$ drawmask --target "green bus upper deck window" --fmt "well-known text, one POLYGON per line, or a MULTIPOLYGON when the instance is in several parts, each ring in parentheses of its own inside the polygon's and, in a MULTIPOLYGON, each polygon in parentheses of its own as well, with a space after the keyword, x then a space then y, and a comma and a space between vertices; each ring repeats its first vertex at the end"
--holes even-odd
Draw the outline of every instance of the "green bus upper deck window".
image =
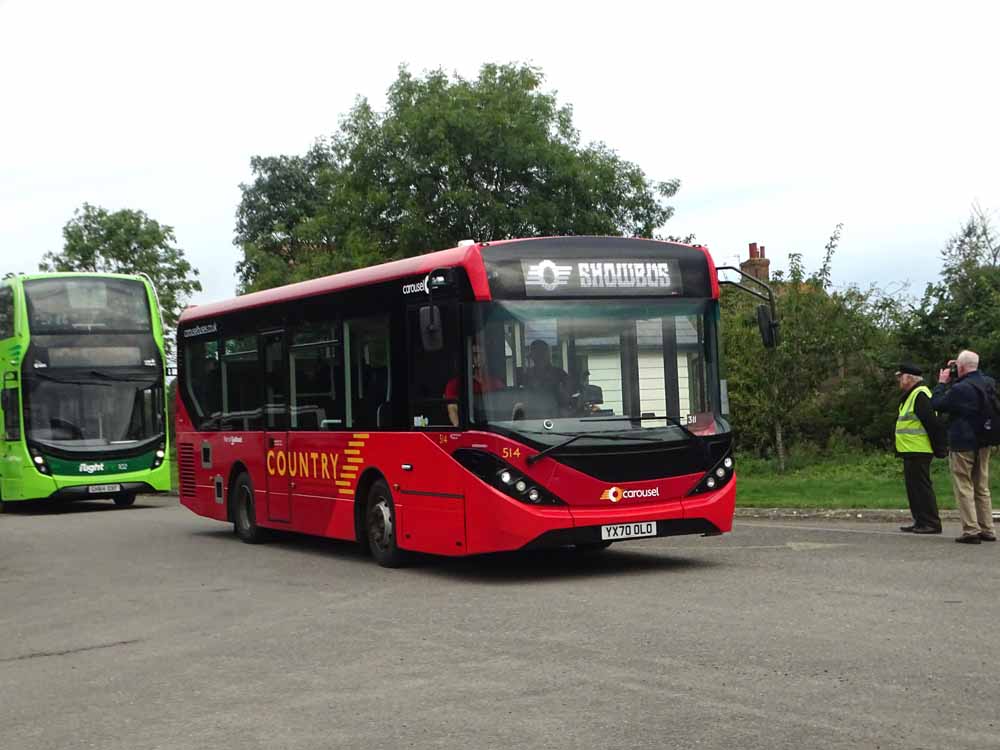
POLYGON ((14 334, 14 314, 13 289, 9 286, 0 286, 0 339, 11 338, 14 334))
POLYGON ((44 333, 69 333, 148 332, 151 328, 150 308, 145 286, 141 281, 127 279, 83 277, 54 277, 54 278, 26 280, 24 284, 30 330, 33 334, 44 333))

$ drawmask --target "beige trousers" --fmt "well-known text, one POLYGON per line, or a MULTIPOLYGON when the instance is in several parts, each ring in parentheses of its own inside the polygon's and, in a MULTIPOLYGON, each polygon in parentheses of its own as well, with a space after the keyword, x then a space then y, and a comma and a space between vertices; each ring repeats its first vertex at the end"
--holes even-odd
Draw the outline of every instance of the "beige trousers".
POLYGON ((950 452, 949 462, 955 499, 959 511, 963 535, 971 535, 983 532, 993 534, 992 504, 989 483, 989 467, 990 447, 985 447, 974 451, 950 452))

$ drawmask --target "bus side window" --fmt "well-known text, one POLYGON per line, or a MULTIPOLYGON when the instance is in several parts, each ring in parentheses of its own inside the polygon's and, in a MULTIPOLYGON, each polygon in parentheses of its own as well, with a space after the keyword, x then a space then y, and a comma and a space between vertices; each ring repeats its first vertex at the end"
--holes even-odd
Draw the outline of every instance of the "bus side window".
POLYGON ((5 388, 0 393, 0 407, 3 411, 4 433, 3 438, 8 441, 17 441, 21 439, 20 428, 20 419, 18 393, 18 389, 14 388, 5 388))
POLYGON ((0 339, 11 338, 14 334, 14 314, 13 291, 12 287, 8 286, 0 286, 0 339))
POLYGON ((292 334, 290 354, 291 382, 291 430, 335 430, 344 428, 344 405, 343 384, 344 380, 343 349, 337 325, 333 323, 303 325, 292 334))
POLYGON ((184 345, 184 362, 185 374, 184 381, 187 387, 187 395, 196 412, 190 415, 199 430, 218 429, 218 420, 222 407, 221 371, 219 353, 219 342, 216 338, 199 337, 185 340, 184 345))
POLYGON ((463 392, 458 344, 458 317, 457 306, 453 304, 439 304, 443 348, 430 352, 424 350, 419 310, 415 309, 410 312, 407 324, 410 356, 409 368, 411 427, 443 426, 453 427, 448 415, 448 404, 457 402, 463 392))
POLYGON ((349 428, 391 428, 391 394, 390 322, 388 316, 379 316, 345 321, 345 347, 347 362, 345 377, 349 385, 346 389, 348 396, 346 421, 349 428))
POLYGON ((261 428, 262 414, 258 349, 258 337, 254 335, 227 338, 223 340, 221 359, 222 411, 222 428, 228 430, 253 430, 261 428))

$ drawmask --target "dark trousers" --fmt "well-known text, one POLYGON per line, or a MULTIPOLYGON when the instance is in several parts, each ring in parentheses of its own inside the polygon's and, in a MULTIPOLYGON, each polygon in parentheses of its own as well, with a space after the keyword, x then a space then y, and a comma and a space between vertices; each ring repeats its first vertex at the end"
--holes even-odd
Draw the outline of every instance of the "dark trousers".
POLYGON ((903 454, 904 479, 910 508, 915 525, 919 527, 930 527, 936 529, 941 529, 941 523, 938 511, 934 489, 930 477, 930 467, 932 458, 931 454, 903 454))

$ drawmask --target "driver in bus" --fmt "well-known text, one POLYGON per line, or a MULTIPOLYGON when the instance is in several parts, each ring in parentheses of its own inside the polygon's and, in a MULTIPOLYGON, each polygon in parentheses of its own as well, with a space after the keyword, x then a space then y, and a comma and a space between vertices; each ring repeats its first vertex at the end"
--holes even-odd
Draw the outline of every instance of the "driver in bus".
MULTIPOLYGON (((482 363, 482 352, 478 343, 473 343, 471 351, 473 375, 473 392, 475 396, 503 389, 507 386, 501 381, 485 372, 482 363)), ((459 394, 459 379, 457 375, 447 382, 443 396, 447 403, 448 416, 452 425, 458 426, 459 420, 458 398, 459 394)))
POLYGON ((529 356, 532 366, 523 371, 522 384, 527 388, 552 394, 556 400, 561 415, 568 411, 571 397, 570 379, 566 372, 552 364, 550 345, 542 339, 537 339, 529 346, 529 356))

